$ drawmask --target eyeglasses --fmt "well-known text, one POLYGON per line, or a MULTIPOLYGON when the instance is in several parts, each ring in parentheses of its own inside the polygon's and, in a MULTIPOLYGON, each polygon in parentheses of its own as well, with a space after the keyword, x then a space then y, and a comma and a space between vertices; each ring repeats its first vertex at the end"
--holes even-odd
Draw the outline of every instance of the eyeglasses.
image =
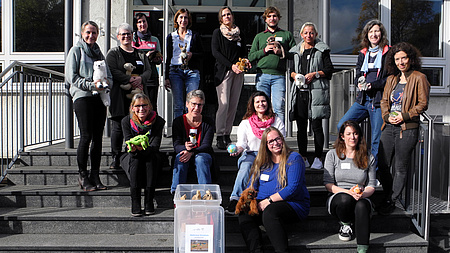
POLYGON ((198 106, 200 108, 204 106, 205 105, 201 103, 197 103, 189 102, 191 103, 193 107, 197 107, 198 106))
POLYGON ((272 146, 276 143, 274 142, 279 143, 283 142, 282 141, 282 138, 279 136, 271 140, 268 140, 267 142, 269 146, 272 146))
POLYGON ((131 35, 131 33, 119 33, 120 36, 127 37, 127 36, 130 37, 131 35))
POLYGON ((146 104, 142 104, 140 105, 134 105, 135 108, 140 108, 138 107, 145 108, 146 108, 150 105, 146 104))

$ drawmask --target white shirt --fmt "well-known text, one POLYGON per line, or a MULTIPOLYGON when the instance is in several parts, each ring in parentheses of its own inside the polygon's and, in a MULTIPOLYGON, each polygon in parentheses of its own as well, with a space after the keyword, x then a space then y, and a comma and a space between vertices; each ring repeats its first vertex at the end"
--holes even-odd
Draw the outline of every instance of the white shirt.
MULTIPOLYGON (((238 128, 237 137, 237 141, 236 145, 242 147, 244 150, 249 151, 258 151, 260 147, 261 141, 261 139, 257 138, 253 132, 248 119, 246 119, 241 121, 238 128)), ((276 128, 281 132, 284 137, 285 135, 285 128, 284 124, 279 117, 275 117, 275 118, 274 122, 270 125, 276 128)))

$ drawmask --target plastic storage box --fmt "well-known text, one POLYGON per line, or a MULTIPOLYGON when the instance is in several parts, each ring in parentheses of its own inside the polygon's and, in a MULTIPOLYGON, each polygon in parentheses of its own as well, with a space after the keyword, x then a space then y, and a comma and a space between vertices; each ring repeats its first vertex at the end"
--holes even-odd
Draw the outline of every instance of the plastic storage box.
POLYGON ((179 184, 176 189, 174 197, 174 203, 176 207, 181 206, 201 205, 214 206, 220 206, 222 199, 221 193, 219 185, 215 184, 179 184), (213 200, 192 200, 192 198, 197 192, 199 189, 201 196, 204 196, 207 190, 210 190, 213 198, 213 200), (186 193, 186 200, 179 199, 186 193))
POLYGON ((224 209, 220 206, 221 200, 220 186, 211 184, 205 185, 195 184, 185 184, 183 185, 178 185, 175 193, 174 200, 176 207, 174 211, 174 252, 179 253, 196 253, 200 252, 207 253, 221 253, 225 252, 224 212, 224 209), (207 189, 210 190, 214 200, 190 200, 196 194, 198 189, 203 197, 207 189), (186 200, 179 199, 186 193, 186 200))

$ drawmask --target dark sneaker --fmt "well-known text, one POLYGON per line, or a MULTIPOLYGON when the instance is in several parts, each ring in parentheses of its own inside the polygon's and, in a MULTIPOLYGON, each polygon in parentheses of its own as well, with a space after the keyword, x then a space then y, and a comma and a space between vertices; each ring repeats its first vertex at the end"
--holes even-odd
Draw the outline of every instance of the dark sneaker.
POLYGON ((352 239, 353 233, 351 226, 349 224, 345 224, 341 222, 341 226, 339 232, 339 239, 343 241, 350 241, 352 239))
POLYGON ((238 201, 233 199, 233 200, 230 201, 227 207, 225 212, 228 214, 233 215, 235 215, 235 209, 238 201))

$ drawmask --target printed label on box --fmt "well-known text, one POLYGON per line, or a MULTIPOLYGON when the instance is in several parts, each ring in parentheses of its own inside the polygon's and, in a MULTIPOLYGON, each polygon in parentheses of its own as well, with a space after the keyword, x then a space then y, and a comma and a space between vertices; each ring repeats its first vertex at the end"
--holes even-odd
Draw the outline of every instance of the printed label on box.
POLYGON ((185 252, 188 253, 199 253, 197 252, 213 253, 213 232, 214 228, 213 225, 186 225, 185 242, 185 252))

